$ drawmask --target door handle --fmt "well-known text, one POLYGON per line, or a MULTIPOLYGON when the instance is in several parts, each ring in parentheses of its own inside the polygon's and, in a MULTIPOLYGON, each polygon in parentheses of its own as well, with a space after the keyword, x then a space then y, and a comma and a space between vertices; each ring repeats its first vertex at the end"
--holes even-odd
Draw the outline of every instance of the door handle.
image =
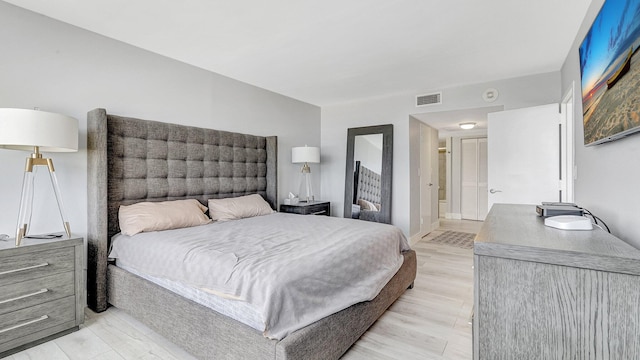
POLYGON ((493 189, 491 189, 488 191, 492 194, 494 194, 498 192, 502 192, 501 190, 497 190, 492 188, 493 189))

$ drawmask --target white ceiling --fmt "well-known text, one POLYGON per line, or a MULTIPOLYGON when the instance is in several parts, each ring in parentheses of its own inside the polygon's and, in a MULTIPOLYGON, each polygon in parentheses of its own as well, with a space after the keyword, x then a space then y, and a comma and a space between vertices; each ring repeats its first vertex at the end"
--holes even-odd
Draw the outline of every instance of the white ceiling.
POLYGON ((447 111, 413 114, 412 116, 422 122, 427 124, 432 127, 439 130, 438 134, 440 139, 442 140, 450 136, 481 135, 486 135, 487 129, 487 118, 489 113, 503 111, 503 106, 491 106, 479 108, 447 111), (458 126, 462 123, 467 123, 471 122, 476 124, 473 130, 463 130, 458 126))
POLYGON ((279 0, 273 1, 231 0, 5 0, 10 3, 147 50, 297 99, 320 106, 397 93, 421 93, 428 90, 559 70, 577 33, 591 0, 279 0))
POLYGON ((426 113, 411 115, 414 117, 426 123, 435 128, 450 131, 460 130, 459 125, 461 123, 472 122, 476 123, 476 128, 483 129, 487 129, 487 114, 490 112, 501 111, 503 106, 493 106, 480 108, 426 113))

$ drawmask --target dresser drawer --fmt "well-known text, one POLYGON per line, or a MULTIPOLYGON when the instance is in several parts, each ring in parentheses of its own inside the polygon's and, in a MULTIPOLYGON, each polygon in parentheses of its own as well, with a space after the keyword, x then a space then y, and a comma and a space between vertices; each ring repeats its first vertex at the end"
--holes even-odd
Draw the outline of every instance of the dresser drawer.
POLYGON ((0 292, 0 315, 13 311, 69 296, 74 294, 74 272, 66 272, 42 277, 35 279, 3 286, 0 292))
POLYGON ((74 247, 64 247, 61 248, 38 251, 11 256, 3 257, 0 263, 0 287, 4 287, 7 285, 22 282, 57 273, 72 271, 74 270, 74 247))
POLYGON ((0 354, 4 349, 6 343, 15 343, 17 339, 23 338, 27 339, 30 334, 52 328, 65 323, 69 323, 74 327, 75 319, 75 296, 69 296, 64 298, 1 315, 0 316, 0 354))

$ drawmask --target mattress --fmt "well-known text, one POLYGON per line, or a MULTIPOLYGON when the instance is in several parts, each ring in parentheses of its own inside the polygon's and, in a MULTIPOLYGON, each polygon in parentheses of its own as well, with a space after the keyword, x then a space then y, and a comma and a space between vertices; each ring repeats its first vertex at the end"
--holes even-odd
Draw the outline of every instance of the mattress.
POLYGON ((371 223, 348 219, 276 213, 245 219, 215 223, 189 228, 137 234, 131 237, 123 235, 114 236, 110 256, 117 259, 117 265, 145 278, 263 332, 267 338, 283 339, 287 334, 359 302, 373 299, 402 265, 403 257, 401 252, 409 249, 408 242, 400 230, 391 225, 371 223), (239 319, 238 314, 249 315, 239 319))
POLYGON ((118 264, 119 267, 181 296, 245 324, 259 331, 264 331, 264 323, 260 311, 247 302, 235 299, 226 298, 209 292, 205 289, 192 286, 182 282, 156 276, 145 274, 129 266, 118 264))

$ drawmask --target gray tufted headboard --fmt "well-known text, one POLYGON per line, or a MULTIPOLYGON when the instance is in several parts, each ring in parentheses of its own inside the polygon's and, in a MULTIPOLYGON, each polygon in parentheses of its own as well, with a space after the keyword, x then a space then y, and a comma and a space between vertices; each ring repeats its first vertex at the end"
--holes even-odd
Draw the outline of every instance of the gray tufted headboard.
POLYGON ((107 308, 106 287, 106 275, 107 259, 110 238, 119 231, 118 212, 119 206, 144 201, 162 201, 194 198, 206 205, 209 198, 223 198, 258 193, 275 209, 277 204, 277 138, 256 136, 110 115, 103 109, 95 109, 88 113, 88 279, 88 305, 97 312, 107 308))
POLYGON ((360 165, 359 170, 357 185, 356 200, 361 199, 366 200, 375 204, 380 204, 381 200, 381 175, 371 170, 364 166, 360 165))

